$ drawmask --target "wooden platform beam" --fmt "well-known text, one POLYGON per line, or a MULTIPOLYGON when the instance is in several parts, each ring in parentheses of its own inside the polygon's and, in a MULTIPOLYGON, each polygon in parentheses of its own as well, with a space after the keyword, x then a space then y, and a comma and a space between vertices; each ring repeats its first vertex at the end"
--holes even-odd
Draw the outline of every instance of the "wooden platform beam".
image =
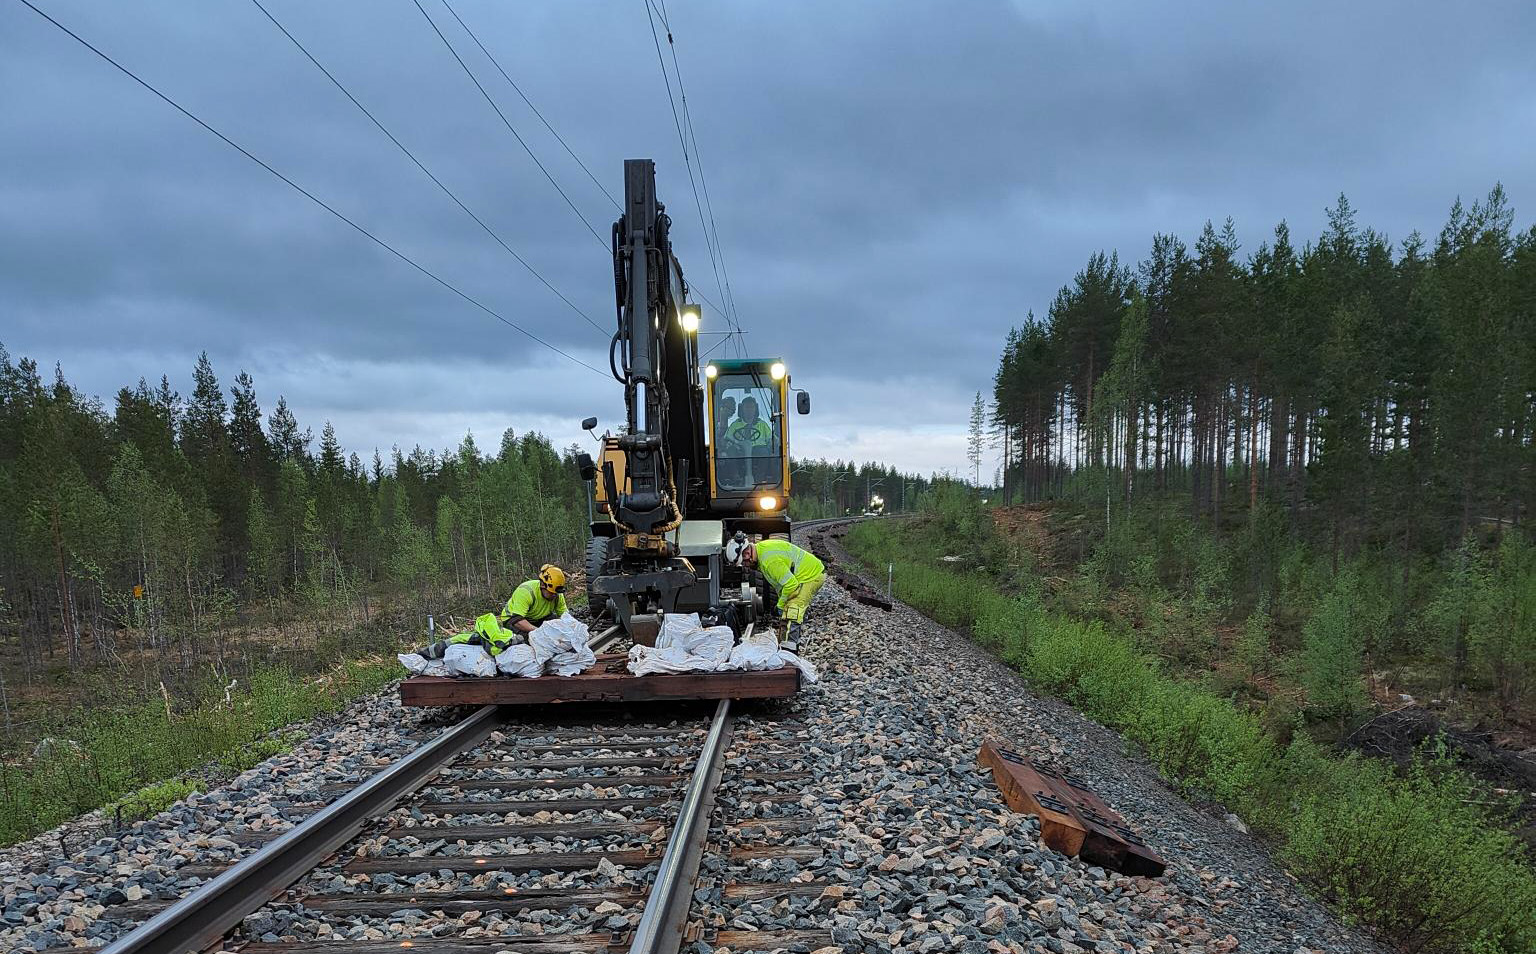
POLYGON ((794 695, 800 687, 800 670, 787 665, 775 670, 668 674, 636 676, 623 669, 623 654, 604 654, 591 670, 574 676, 460 678, 415 676, 402 680, 400 691, 402 706, 534 705, 567 702, 638 702, 731 699, 782 698, 794 695))

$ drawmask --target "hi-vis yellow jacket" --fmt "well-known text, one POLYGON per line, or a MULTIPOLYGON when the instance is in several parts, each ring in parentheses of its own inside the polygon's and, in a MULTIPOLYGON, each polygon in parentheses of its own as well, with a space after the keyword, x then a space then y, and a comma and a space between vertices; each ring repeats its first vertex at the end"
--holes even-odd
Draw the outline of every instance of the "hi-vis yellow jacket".
POLYGON ((813 579, 821 577, 824 573, 824 565, 815 555, 800 547, 784 540, 770 539, 758 542, 755 547, 757 566, 782 603, 784 594, 813 579))

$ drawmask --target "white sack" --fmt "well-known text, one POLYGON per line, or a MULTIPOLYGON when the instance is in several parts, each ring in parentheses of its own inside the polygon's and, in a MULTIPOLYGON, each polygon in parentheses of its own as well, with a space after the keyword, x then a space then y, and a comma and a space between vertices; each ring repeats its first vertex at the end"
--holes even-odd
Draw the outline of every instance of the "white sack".
POLYGON ((807 682, 816 683, 818 675, 814 665, 795 654, 779 647, 774 632, 751 633, 742 644, 727 649, 724 655, 701 655, 690 652, 685 644, 689 643, 711 653, 719 646, 717 636, 711 635, 716 629, 725 630, 726 648, 730 646, 731 632, 728 626, 685 632, 680 623, 663 645, 663 637, 668 635, 665 621, 655 647, 631 646, 627 670, 636 675, 692 672, 770 670, 792 665, 800 670, 807 682))
POLYGON ((540 656, 532 646, 525 644, 515 644, 494 657, 497 670, 504 674, 521 677, 537 677, 542 675, 546 659, 540 656))
POLYGON ((443 661, 452 675, 476 677, 488 677, 496 675, 496 664, 485 649, 477 645, 459 643, 449 645, 446 650, 443 661))
POLYGON ((690 654, 680 646, 650 647, 635 644, 629 651, 628 671, 636 675, 642 675, 713 671, 718 661, 690 654))
POLYGON ((667 614, 664 618, 655 645, 657 649, 679 648, 687 655, 711 660, 717 664, 725 662, 730 656, 735 636, 729 626, 702 627, 698 613, 688 614, 667 614))
POLYGON ((542 624, 529 635, 529 644, 537 654, 546 660, 545 671, 562 676, 575 675, 595 665, 596 657, 588 645, 590 631, 585 624, 567 613, 558 618, 549 620, 542 624))
POLYGON ((722 669, 729 670, 768 670, 781 668, 785 664, 792 665, 799 669, 809 683, 817 682, 817 671, 813 664, 794 653, 780 648, 774 632, 753 632, 731 651, 729 659, 722 669))
POLYGON ((443 661, 438 659, 429 660, 417 653, 398 654, 397 659, 412 675, 439 676, 446 676, 451 675, 443 661))

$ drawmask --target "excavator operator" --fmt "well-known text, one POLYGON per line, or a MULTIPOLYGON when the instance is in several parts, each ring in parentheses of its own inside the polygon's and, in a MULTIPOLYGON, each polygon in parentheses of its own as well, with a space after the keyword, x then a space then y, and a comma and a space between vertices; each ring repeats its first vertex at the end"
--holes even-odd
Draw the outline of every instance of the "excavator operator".
POLYGON ((739 417, 738 421, 730 427, 729 435, 732 439, 755 454, 761 448, 771 447, 773 443, 772 429, 767 421, 761 419, 757 400, 749 396, 742 400, 737 409, 739 417))

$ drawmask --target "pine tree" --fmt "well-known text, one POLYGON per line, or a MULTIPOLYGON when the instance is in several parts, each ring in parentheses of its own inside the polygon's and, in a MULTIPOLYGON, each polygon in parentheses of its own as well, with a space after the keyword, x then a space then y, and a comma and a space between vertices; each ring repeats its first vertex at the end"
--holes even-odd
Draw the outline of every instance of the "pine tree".
POLYGON ((298 423, 288 406, 284 396, 280 395, 276 406, 268 422, 269 442, 280 460, 290 460, 304 465, 308 460, 308 446, 312 439, 312 435, 309 429, 299 430, 298 423))
POLYGON ((274 459, 271 446, 262 428, 261 412, 251 376, 242 369, 231 391, 233 399, 229 431, 229 439, 238 472, 247 487, 269 488, 275 478, 274 459))
POLYGON ((978 390, 975 396, 970 415, 967 458, 973 466, 973 483, 979 487, 979 469, 984 457, 987 411, 981 394, 978 390))

